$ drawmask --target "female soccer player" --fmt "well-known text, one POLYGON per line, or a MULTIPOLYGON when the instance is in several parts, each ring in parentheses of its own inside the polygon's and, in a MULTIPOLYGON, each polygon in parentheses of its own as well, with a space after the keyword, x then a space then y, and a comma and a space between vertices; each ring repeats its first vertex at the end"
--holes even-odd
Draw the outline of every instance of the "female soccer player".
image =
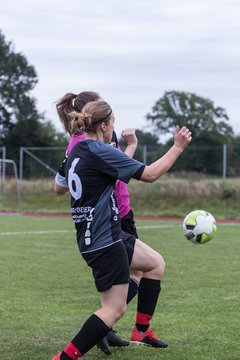
MULTIPOLYGON (((72 149, 79 141, 84 140, 86 136, 85 133, 76 128, 69 115, 73 111, 81 112, 83 107, 89 102, 102 99, 98 93, 91 91, 84 91, 77 95, 72 93, 67 93, 57 102, 56 107, 60 120, 62 123, 65 130, 71 137, 66 152, 67 157, 72 149)), ((122 230, 138 237, 132 210, 130 206, 130 196, 126 185, 123 181, 118 181, 115 187, 115 195, 117 200, 122 230)), ((114 330, 110 330, 106 337, 99 342, 98 346, 102 351, 108 355, 112 354, 109 346, 116 346, 120 347, 129 345, 129 340, 121 339, 114 330)), ((122 135, 127 145, 125 152, 130 156, 133 156, 137 146, 137 140, 134 129, 127 129, 122 132, 122 135)), ((134 271, 130 274, 128 295, 127 300, 128 304, 138 292, 139 284, 141 277, 141 272, 134 271)), ((111 143, 118 148, 119 148, 117 137, 115 132, 113 132, 111 143)), ((59 192, 61 195, 61 187, 59 192)))
MULTIPOLYGON (((101 100, 101 96, 97 92, 89 91, 85 91, 78 94, 68 93, 63 96, 56 104, 56 108, 60 119, 66 132, 71 136, 71 140, 68 145, 66 153, 68 155, 76 143, 85 138, 85 133, 76 129, 69 116, 70 113, 74 111, 81 112, 83 108, 87 103, 92 101, 101 100)), ((132 210, 130 206, 130 196, 126 184, 119 180, 116 185, 115 192, 117 199, 121 220, 122 230, 137 236, 137 231, 136 229, 132 210)), ((122 135, 127 144, 127 147, 125 151, 126 154, 132 157, 134 155, 137 145, 137 140, 134 129, 128 129, 123 131, 122 135)), ((118 149, 119 147, 117 137, 115 132, 113 130, 113 135, 111 141, 118 149)))
MULTIPOLYGON (((129 269, 143 271, 143 278, 148 284, 150 289, 156 289, 148 306, 153 314, 157 302, 160 289, 160 281, 163 276, 165 264, 162 256, 134 236, 121 231, 119 212, 114 193, 115 182, 119 179, 127 183, 132 178, 146 182, 153 182, 162 176, 174 163, 191 140, 191 132, 185 127, 176 127, 174 139, 174 144, 165 155, 150 165, 146 166, 109 145, 114 128, 114 116, 111 108, 106 102, 99 100, 86 104, 81 113, 74 112, 70 115, 78 128, 87 134, 86 140, 81 141, 72 149, 65 166, 66 183, 65 188, 71 192, 71 213, 75 225, 79 249, 85 261, 92 269, 96 287, 100 294, 101 306, 84 324, 78 333, 62 352, 55 356, 52 360, 76 360, 81 357, 102 339, 113 325, 125 313, 128 288, 129 269)), ((145 343, 154 346, 154 341, 158 341, 149 326, 144 333, 135 329, 132 335, 132 340, 136 341, 145 339, 145 343)), ((138 315, 142 316, 143 325, 148 325, 152 315, 144 313, 138 315)))

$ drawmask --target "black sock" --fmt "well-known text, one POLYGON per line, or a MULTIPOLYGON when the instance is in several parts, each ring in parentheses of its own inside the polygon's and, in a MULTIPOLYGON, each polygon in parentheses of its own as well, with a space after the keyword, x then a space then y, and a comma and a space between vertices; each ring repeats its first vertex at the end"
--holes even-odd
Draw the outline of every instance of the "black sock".
MULTIPOLYGON (((136 325, 138 332, 142 333, 146 332, 149 327, 149 324, 145 325, 146 324, 142 324, 136 323, 136 325)), ((64 358, 63 360, 65 360, 64 358)))
POLYGON ((63 351, 60 356, 60 360, 73 360, 63 351))
POLYGON ((147 314, 152 316, 154 313, 155 309, 161 289, 161 281, 159 280, 144 278, 142 278, 140 282, 138 294, 138 300, 137 311, 144 314, 147 314))
POLYGON ((127 298, 127 304, 135 297, 138 292, 139 287, 139 283, 133 278, 130 277, 129 284, 129 286, 127 298))
MULTIPOLYGON (((110 329, 108 327, 97 315, 93 314, 93 315, 89 317, 82 327, 79 332, 74 338, 71 342, 80 352, 83 355, 87 352, 94 346, 104 337, 106 336, 110 329)), ((63 353, 61 356, 61 360, 67 360, 70 358, 68 357, 63 357, 67 354, 63 353)))
POLYGON ((136 326, 139 331, 144 332, 148 329, 150 321, 154 313, 158 299, 161 289, 161 281, 159 280, 145 278, 141 278, 138 294, 137 317, 136 326))

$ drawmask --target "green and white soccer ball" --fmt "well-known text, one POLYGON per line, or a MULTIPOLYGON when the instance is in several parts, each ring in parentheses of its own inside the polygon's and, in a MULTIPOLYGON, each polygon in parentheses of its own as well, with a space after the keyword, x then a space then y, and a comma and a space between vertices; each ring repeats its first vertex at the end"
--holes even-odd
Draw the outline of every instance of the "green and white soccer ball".
POLYGON ((213 239, 216 233, 217 229, 216 221, 214 217, 208 212, 203 210, 196 210, 191 212, 187 215, 183 221, 183 231, 186 238, 190 241, 196 244, 203 244, 213 239))

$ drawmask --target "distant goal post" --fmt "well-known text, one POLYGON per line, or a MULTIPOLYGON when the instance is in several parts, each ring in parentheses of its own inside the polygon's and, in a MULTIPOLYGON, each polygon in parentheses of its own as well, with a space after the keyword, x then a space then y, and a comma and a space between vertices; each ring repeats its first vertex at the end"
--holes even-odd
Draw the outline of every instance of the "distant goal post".
POLYGON ((22 206, 21 197, 20 187, 19 183, 17 170, 17 166, 15 161, 10 159, 0 159, 0 211, 21 211, 22 206))

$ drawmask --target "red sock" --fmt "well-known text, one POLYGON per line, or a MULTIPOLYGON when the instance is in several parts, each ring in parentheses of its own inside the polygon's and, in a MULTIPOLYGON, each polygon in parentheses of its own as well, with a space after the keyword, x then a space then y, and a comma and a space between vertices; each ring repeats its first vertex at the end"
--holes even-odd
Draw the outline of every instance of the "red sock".
POLYGON ((64 350, 64 351, 70 358, 74 360, 78 360, 79 357, 82 357, 82 355, 80 351, 70 342, 64 350))
POLYGON ((136 317, 136 323, 145 325, 149 325, 150 322, 152 318, 152 316, 148 314, 144 314, 139 312, 137 312, 136 317))
POLYGON ((152 316, 148 314, 144 314, 139 312, 137 312, 136 317, 136 326, 139 332, 145 332, 148 328, 150 324, 150 322, 152 318, 152 316))

